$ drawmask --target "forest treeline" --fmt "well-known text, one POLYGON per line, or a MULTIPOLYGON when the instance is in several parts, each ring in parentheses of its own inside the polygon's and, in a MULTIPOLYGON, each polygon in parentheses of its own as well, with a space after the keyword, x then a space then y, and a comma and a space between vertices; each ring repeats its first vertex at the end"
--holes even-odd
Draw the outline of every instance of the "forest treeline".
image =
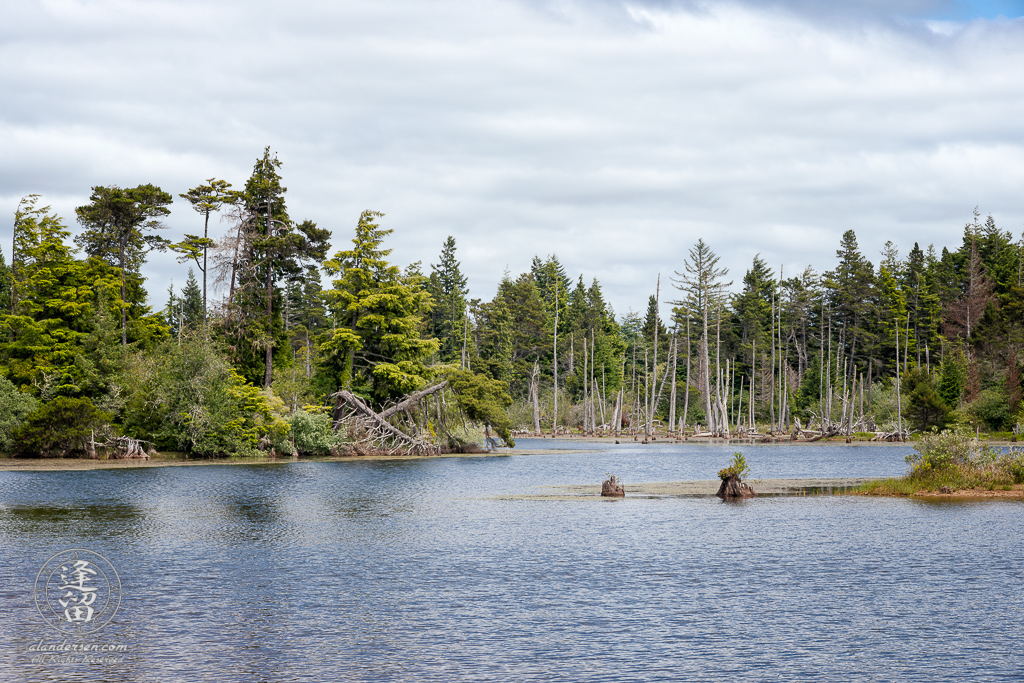
MULTIPOLYGON (((346 438, 335 431, 342 388, 379 409, 440 380, 451 381, 467 414, 509 440, 512 431, 680 432, 726 435, 803 430, 829 434, 868 432, 898 434, 956 425, 989 431, 1015 431, 1021 418, 1020 345, 1024 339, 1023 244, 975 211, 954 248, 915 245, 903 256, 888 242, 875 266, 860 250, 853 230, 842 235, 831 269, 784 275, 758 256, 738 282, 722 267, 710 245, 698 239, 677 271, 653 278, 647 306, 616 316, 596 279, 570 276, 555 255, 535 256, 526 273, 506 273, 490 301, 472 297, 451 236, 441 245, 436 264, 392 264, 384 215, 368 210, 358 217, 349 248, 329 254, 332 231, 289 215, 280 163, 267 148, 242 188, 212 178, 178 195, 195 213, 196 232, 175 243, 160 234, 174 197, 157 186, 94 187, 88 202, 74 211, 80 230, 72 242, 69 226, 34 194, 23 199, 15 212, 11 263, 0 263, 0 451, 39 454, 72 452, 84 437, 129 435, 158 447, 202 455, 251 454, 259 448, 324 454, 346 438), (170 290, 164 311, 151 311, 142 268, 150 251, 170 249, 188 273, 184 287, 170 290)), ((427 434, 438 428, 425 411, 409 423, 427 434)))

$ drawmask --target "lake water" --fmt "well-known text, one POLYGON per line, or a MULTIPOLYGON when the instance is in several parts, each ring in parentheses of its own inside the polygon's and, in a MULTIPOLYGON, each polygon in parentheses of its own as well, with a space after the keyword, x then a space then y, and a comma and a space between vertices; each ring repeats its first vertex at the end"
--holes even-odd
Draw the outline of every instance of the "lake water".
MULTIPOLYGON (((1024 504, 1012 501, 937 502, 851 497, 768 497, 728 504, 713 498, 635 498, 582 501, 500 499, 500 495, 544 493, 543 485, 598 483, 610 472, 630 482, 710 479, 729 462, 736 445, 586 445, 522 440, 521 447, 572 448, 558 454, 416 460, 178 467, 72 472, 0 472, 0 681, 714 681, 734 679, 781 681, 1003 681, 1024 679, 1024 504), (116 567, 124 592, 118 613, 102 630, 67 641, 124 646, 123 661, 100 663, 33 663, 33 646, 61 643, 64 637, 44 623, 33 602, 33 583, 48 557, 72 547, 98 552, 116 567)), ((908 446, 742 446, 754 478, 891 476, 903 473, 908 446)))

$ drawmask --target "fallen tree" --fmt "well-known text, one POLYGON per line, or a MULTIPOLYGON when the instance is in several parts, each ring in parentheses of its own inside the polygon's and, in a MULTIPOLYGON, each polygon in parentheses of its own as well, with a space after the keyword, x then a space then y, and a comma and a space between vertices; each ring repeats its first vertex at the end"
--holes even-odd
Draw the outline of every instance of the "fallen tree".
POLYGON ((455 452, 469 452, 478 446, 470 440, 468 422, 483 424, 486 435, 486 445, 491 448, 498 443, 489 436, 492 429, 507 445, 514 446, 513 436, 505 409, 511 402, 503 383, 463 370, 449 370, 445 379, 433 385, 406 395, 395 402, 376 410, 367 400, 346 388, 331 395, 336 401, 334 416, 334 430, 346 429, 352 438, 356 452, 379 452, 390 454, 428 455, 455 452))

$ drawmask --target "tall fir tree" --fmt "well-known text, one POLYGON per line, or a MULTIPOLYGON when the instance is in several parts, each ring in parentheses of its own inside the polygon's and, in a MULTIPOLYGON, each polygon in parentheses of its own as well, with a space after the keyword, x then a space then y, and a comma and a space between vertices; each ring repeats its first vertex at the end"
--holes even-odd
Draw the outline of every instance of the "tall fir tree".
POLYGON ((432 264, 428 288, 434 301, 434 308, 431 313, 431 334, 438 339, 440 344, 439 355, 443 362, 452 362, 461 357, 468 326, 466 305, 466 297, 468 293, 467 279, 461 272, 461 264, 456 258, 456 242, 453 236, 448 236, 442 248, 438 264, 432 264))

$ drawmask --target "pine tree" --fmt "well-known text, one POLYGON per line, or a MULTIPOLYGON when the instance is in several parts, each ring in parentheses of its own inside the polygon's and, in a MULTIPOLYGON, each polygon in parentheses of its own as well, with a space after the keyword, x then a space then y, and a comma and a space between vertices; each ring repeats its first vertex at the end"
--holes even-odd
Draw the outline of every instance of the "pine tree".
POLYGON ((185 330, 193 330, 201 327, 204 319, 204 314, 202 292, 199 286, 193 270, 189 268, 186 284, 182 291, 182 322, 185 330))
POLYGON ((232 334, 242 342, 241 373, 251 381, 257 381, 261 375, 265 388, 272 384, 273 362, 275 350, 282 355, 282 362, 288 362, 284 356, 288 347, 282 316, 280 281, 301 276, 308 265, 321 263, 326 255, 331 231, 320 229, 310 220, 295 224, 289 216, 284 198, 287 188, 282 186, 278 170, 282 164, 267 147, 257 162, 243 192, 237 195, 239 220, 235 249, 238 257, 231 264, 233 282, 237 275, 237 285, 230 294, 232 334))
POLYGON ((138 308, 144 306, 145 296, 131 296, 133 289, 141 289, 140 269, 149 250, 167 248, 167 240, 143 232, 165 228, 159 219, 170 213, 166 206, 172 202, 172 196, 151 184, 125 189, 114 186, 107 187, 95 186, 89 204, 76 208, 77 219, 85 230, 74 240, 87 254, 120 268, 120 298, 126 304, 121 310, 121 329, 122 345, 127 345, 128 306, 133 305, 138 308), (137 286, 130 289, 129 280, 137 286))
POLYGON ((207 296, 208 250, 216 244, 209 237, 209 220, 211 213, 219 211, 225 203, 231 201, 235 195, 230 189, 231 184, 223 180, 209 178, 206 185, 200 185, 178 196, 189 202, 195 211, 204 216, 204 233, 202 238, 186 233, 186 240, 172 247, 183 254, 183 258, 194 260, 203 276, 202 299, 204 322, 207 314, 207 296))
POLYGON ((466 327, 466 297, 468 293, 466 277, 461 273, 459 261, 455 258, 456 242, 453 236, 447 236, 437 265, 432 264, 429 289, 435 305, 431 315, 431 334, 439 340, 440 344, 439 354, 442 361, 451 362, 461 357, 463 338, 466 327))
POLYGON ((719 258, 701 238, 689 251, 689 255, 684 264, 684 273, 676 272, 675 287, 686 294, 686 302, 672 302, 676 305, 684 305, 696 315, 699 321, 698 358, 698 375, 701 394, 704 400, 704 409, 711 431, 718 431, 723 425, 721 410, 717 406, 714 413, 712 403, 715 399, 711 389, 709 346, 709 325, 720 312, 724 288, 732 284, 721 281, 729 271, 725 268, 718 267, 719 258))
POLYGON ((439 348, 436 339, 422 339, 420 332, 424 317, 433 305, 420 276, 403 276, 398 267, 388 263, 386 259, 392 250, 380 248, 384 240, 393 230, 381 228, 375 221, 384 214, 365 210, 360 217, 351 249, 337 252, 334 257, 324 263, 325 269, 334 279, 326 295, 338 326, 320 348, 324 357, 323 368, 334 387, 355 390, 378 404, 421 388, 432 374, 424 361, 439 348))

